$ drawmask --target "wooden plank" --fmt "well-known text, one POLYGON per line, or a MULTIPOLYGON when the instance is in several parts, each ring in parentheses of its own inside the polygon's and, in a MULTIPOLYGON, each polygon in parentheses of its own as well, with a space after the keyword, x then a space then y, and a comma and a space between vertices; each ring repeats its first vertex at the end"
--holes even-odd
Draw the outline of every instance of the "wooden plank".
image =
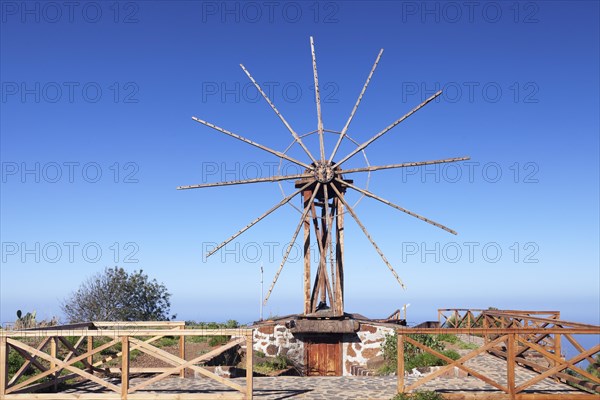
MULTIPOLYGON (((553 375, 561 381, 570 383, 575 384, 596 392, 600 392, 600 385, 596 385, 591 382, 587 380, 570 375, 565 373, 558 372, 553 375)), ((543 366, 522 357, 515 357, 515 361, 519 364, 524 366, 538 373, 546 372, 550 367, 543 366)), ((488 352, 498 357, 506 359, 507 355, 506 352, 501 351, 497 349, 492 349, 488 352)))
MULTIPOLYGON (((26 361, 13 376, 8 383, 8 386, 12 385, 14 382, 18 381, 28 368, 32 365, 42 372, 44 372, 48 369, 36 360, 38 359, 34 356, 32 356, 24 350, 18 348, 14 348, 26 361)), ((38 345, 37 350, 43 351, 44 347, 48 344, 51 338, 47 338, 38 345)))
MULTIPOLYGON (((536 344, 528 342, 525 342, 526 345, 537 351, 546 358, 557 363, 554 368, 545 371, 542 375, 549 373, 548 371, 554 370, 556 373, 568 367, 573 371, 594 382, 600 385, 600 377, 596 377, 584 370, 574 365, 578 362, 586 358, 590 354, 594 354, 600 350, 600 344, 588 351, 583 352, 576 356, 568 360, 566 360, 549 352, 542 347, 536 344)), ((528 385, 524 387, 530 386, 528 385)))
MULTIPOLYGON (((90 355, 87 353, 74 358, 66 362, 59 359, 53 359, 51 356, 23 343, 17 341, 11 338, 7 338, 7 343, 14 347, 18 347, 49 362, 54 361, 57 365, 54 369, 51 368, 44 372, 36 375, 27 380, 16 385, 7 390, 7 394, 18 390, 25 387, 34 382, 57 371, 60 368, 67 369, 83 377, 93 381, 118 393, 120 389, 115 385, 111 384, 88 373, 70 365, 85 358, 90 355)), ((116 344, 119 341, 116 339, 94 349, 94 353, 99 352, 116 344)))
MULTIPOLYGON (((580 352, 584 352, 585 348, 578 343, 572 336, 571 334, 565 333, 565 335, 564 335, 571 344, 580 352)), ((592 357, 588 357, 587 360, 590 364, 594 364, 597 362, 592 357)), ((560 352, 557 355, 561 356, 560 352)))
POLYGON ((0 396, 4 396, 6 394, 6 390, 8 381, 8 353, 7 338, 3 337, 0 337, 0 396))
POLYGON ((404 374, 404 336, 398 333, 397 338, 397 393, 404 393, 405 389, 404 374))
POLYGON ((121 341, 123 354, 121 358, 122 361, 121 366, 121 400, 127 400, 129 387, 129 378, 130 370, 129 372, 130 350, 130 345, 128 336, 123 336, 121 341))
MULTIPOLYGON (((337 198, 335 198, 336 214, 336 275, 335 286, 336 308, 335 313, 340 316, 344 314, 344 211, 342 202, 337 198)), ((342 197, 344 194, 342 191, 341 193, 342 197)))
POLYGON ((76 336, 105 337, 119 339, 123 336, 177 336, 181 335, 188 336, 243 336, 252 333, 252 329, 245 328, 231 329, 178 329, 167 330, 161 329, 124 329, 120 330, 106 329, 91 330, 53 331, 47 331, 43 330, 35 331, 0 331, 0 337, 15 338, 37 338, 59 336, 76 336))
MULTIPOLYGON (((50 369, 55 369, 56 367, 56 362, 53 360, 57 358, 57 349, 58 341, 57 337, 52 337, 50 343, 50 355, 52 358, 52 360, 50 360, 50 369)), ((56 372, 52 374, 53 388, 56 393, 57 390, 57 384, 56 379, 59 372, 58 369, 56 372)))
POLYGON ((189 368, 212 379, 241 392, 245 392, 243 387, 229 380, 222 378, 215 374, 193 364, 195 364, 213 357, 232 347, 241 343, 246 339, 240 337, 238 339, 189 361, 185 361, 174 355, 131 337, 131 341, 140 345, 140 350, 152 355, 157 358, 176 366, 146 381, 145 381, 130 389, 130 393, 137 391, 157 381, 161 380, 175 372, 177 372, 182 368, 189 368))
MULTIPOLYGON (((128 400, 245 400, 244 394, 234 393, 162 393, 150 392, 152 393, 132 394, 128 394, 128 400)), ((106 393, 28 393, 26 394, 10 394, 3 397, 3 400, 121 400, 120 394, 106 393)))
MULTIPOLYGON (((562 362, 560 365, 556 366, 533 378, 523 383, 516 388, 517 391, 521 391, 530 386, 550 376, 556 372, 559 372, 568 367, 585 376, 589 379, 588 375, 590 375, 592 379, 591 380, 595 382, 600 382, 600 380, 592 376, 586 372, 574 366, 576 363, 586 358, 589 354, 594 354, 600 350, 600 345, 597 346, 568 360, 561 360, 562 362)), ((544 352, 546 351, 540 348, 544 352)), ((553 358, 551 357, 547 356, 549 358, 553 358)))
MULTIPOLYGON (((310 247, 310 220, 307 215, 304 220, 304 314, 306 315, 312 312, 311 305, 311 263, 310 254, 311 256, 310 247)), ((312 191, 306 189, 303 193, 304 209, 309 208, 312 195, 312 191)))
MULTIPOLYGON (((179 339, 179 354, 181 359, 185 361, 185 353, 186 349, 185 342, 185 336, 180 336, 179 339)), ((180 373, 180 378, 185 378, 185 369, 182 369, 180 373)), ((181 324, 181 329, 185 330, 185 323, 181 324)))
POLYGON ((509 334, 507 337, 507 351, 508 355, 507 360, 507 385, 510 397, 511 400, 515 400, 516 391, 515 388, 516 387, 515 380, 515 358, 516 354, 515 347, 515 343, 516 339, 514 334, 509 334))
POLYGON ((93 347, 94 338, 89 336, 85 339, 87 339, 87 352, 90 354, 87 359, 88 365, 90 365, 91 366, 89 370, 87 371, 91 374, 93 374, 93 347))
POLYGON ((505 340, 507 336, 503 336, 496 339, 488 344, 470 352, 456 361, 414 340, 409 337, 405 337, 405 340, 419 348, 449 363, 438 370, 418 380, 406 388, 406 391, 410 391, 442 375, 455 366, 463 370, 486 383, 504 392, 508 392, 508 389, 497 382, 474 370, 464 365, 465 362, 484 352, 490 348, 505 340))
POLYGON ((248 335, 244 338, 246 338, 246 400, 253 400, 253 335, 248 335))

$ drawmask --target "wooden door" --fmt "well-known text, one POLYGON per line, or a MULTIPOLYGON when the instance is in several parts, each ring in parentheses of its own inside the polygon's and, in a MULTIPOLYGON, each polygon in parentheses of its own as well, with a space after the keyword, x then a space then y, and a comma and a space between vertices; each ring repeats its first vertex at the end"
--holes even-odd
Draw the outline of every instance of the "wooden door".
POLYGON ((311 338, 305 341, 306 357, 306 376, 342 376, 342 345, 340 335, 328 335, 311 338))

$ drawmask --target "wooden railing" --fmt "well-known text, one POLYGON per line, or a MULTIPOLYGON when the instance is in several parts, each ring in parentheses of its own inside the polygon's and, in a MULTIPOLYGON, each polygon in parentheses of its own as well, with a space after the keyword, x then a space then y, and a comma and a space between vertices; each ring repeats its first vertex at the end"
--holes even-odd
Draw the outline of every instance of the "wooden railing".
MULTIPOLYGON (((448 363, 436 371, 406 386, 403 372, 398 374, 398 393, 406 393, 421 387, 428 382, 457 368, 497 389, 497 393, 444 393, 444 398, 469 399, 538 399, 542 400, 559 399, 598 399, 600 395, 600 378, 579 365, 586 360, 600 372, 600 367, 594 356, 600 354, 600 343, 587 350, 573 335, 600 335, 600 326, 561 321, 558 312, 534 312, 450 309, 452 310, 440 310, 440 315, 449 315, 442 312, 450 311, 450 317, 459 327, 437 328, 406 328, 398 329, 398 371, 404 372, 404 343, 409 343, 448 363), (409 336, 415 334, 465 334, 484 338, 483 346, 471 351, 455 361, 435 350, 422 344, 409 336), (467 361, 486 353, 493 355, 506 362, 506 375, 504 381, 494 378, 465 365, 467 361), (530 393, 531 386, 549 377, 557 382, 566 383, 573 387, 573 392, 541 393, 530 393), (536 373, 532 378, 515 382, 515 368, 525 368, 536 373), (566 359, 561 353, 561 338, 566 338, 573 348, 576 354, 566 359), (551 318, 539 317, 535 315, 551 316, 551 318)), ((453 324, 440 324, 445 327, 453 324)))
MULTIPOLYGON (((185 329, 184 322, 164 322, 102 322, 17 331, 0 330, 0 399, 63 399, 67 398, 122 399, 147 399, 150 395, 143 389, 177 373, 183 378, 186 369, 218 382, 233 391, 219 393, 219 399, 252 399, 253 388, 252 367, 252 329, 185 329), (217 375, 199 364, 233 347, 244 343, 249 350, 246 354, 246 386, 217 375), (189 360, 185 356, 185 337, 228 336, 232 339, 223 346, 189 360), (97 385, 103 390, 92 393, 74 395, 57 392, 58 384, 76 378, 80 383, 86 381, 97 385), (130 368, 131 354, 135 349, 165 363, 170 366, 161 368, 130 368), (166 337, 179 337, 178 355, 172 354, 152 343, 166 337), (14 351, 25 360, 15 373, 9 375, 8 366, 9 353, 14 351), (133 385, 129 379, 136 374, 153 374, 150 378, 139 379, 133 385), (51 387, 54 393, 33 393, 51 387)), ((150 397, 157 400, 175 398, 173 393, 152 392, 150 397)), ((215 393, 194 393, 194 399, 215 398, 215 393)))
POLYGON ((502 314, 545 318, 560 320, 560 311, 543 311, 521 310, 501 310, 479 309, 470 309, 450 308, 448 309, 438 309, 438 319, 440 327, 449 328, 470 328, 468 327, 478 328, 483 327, 483 320, 486 315, 488 316, 502 314))

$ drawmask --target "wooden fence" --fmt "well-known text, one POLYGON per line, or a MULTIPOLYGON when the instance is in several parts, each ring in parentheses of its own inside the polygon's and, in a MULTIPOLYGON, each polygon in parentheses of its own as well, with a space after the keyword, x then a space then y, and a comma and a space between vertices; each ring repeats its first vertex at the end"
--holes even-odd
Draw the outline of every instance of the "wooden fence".
POLYGON ((600 326, 562 321, 559 312, 535 311, 444 309, 439 311, 441 328, 401 328, 397 330, 398 371, 404 372, 404 344, 408 343, 446 362, 446 365, 406 386, 404 373, 398 373, 398 393, 407 393, 421 388, 428 382, 443 375, 451 373, 457 368, 495 388, 496 392, 478 393, 457 393, 445 392, 444 397, 450 399, 506 399, 557 400, 600 399, 600 378, 581 367, 580 363, 587 360, 600 373, 600 366, 594 356, 600 354, 600 343, 587 349, 576 339, 575 335, 593 335, 596 339, 600 334, 600 326), (456 361, 410 337, 416 334, 436 335, 443 334, 465 334, 481 337, 484 341, 483 346, 469 352, 456 361), (500 380, 497 374, 486 374, 464 364, 482 354, 492 354, 506 363, 506 376, 500 380), (536 393, 531 390, 532 386, 549 377, 557 382, 569 384, 573 387, 573 391, 552 393, 548 392, 536 393), (515 382, 515 368, 525 368, 536 373, 531 378, 515 382), (568 358, 562 355, 561 339, 566 339, 576 354, 568 358))
POLYGON ((252 329, 185 329, 184 322, 99 322, 17 331, 0 330, 0 399, 123 399, 200 399, 252 399, 253 388, 252 367, 252 329), (182 378, 187 369, 235 390, 231 392, 181 394, 154 392, 150 394, 142 390, 177 373, 182 378), (197 364, 210 359, 233 347, 244 343, 249 350, 246 354, 246 385, 222 377, 197 364), (228 336, 232 339, 223 346, 189 360, 185 359, 185 337, 228 336), (100 386, 103 391, 64 393, 56 392, 58 385, 74 378, 81 382, 86 381, 100 386), (171 366, 160 368, 130 368, 131 353, 135 349, 171 366), (178 355, 172 354, 152 344, 166 336, 179 338, 178 355), (20 355, 25 361, 16 372, 9 375, 8 358, 13 351, 20 355), (152 377, 138 380, 133 385, 130 379, 132 374, 152 374, 152 377), (33 393, 51 387, 55 393, 33 393))

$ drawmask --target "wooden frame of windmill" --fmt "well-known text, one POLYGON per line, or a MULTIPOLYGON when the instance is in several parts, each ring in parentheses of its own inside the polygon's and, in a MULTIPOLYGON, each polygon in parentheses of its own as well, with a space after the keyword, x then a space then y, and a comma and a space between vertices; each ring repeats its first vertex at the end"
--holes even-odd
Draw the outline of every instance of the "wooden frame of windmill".
POLYGON ((212 255, 266 217, 300 194, 302 201, 301 217, 265 298, 265 304, 269 298, 302 228, 304 233, 304 298, 303 317, 344 317, 344 217, 346 210, 358 225, 400 285, 405 286, 394 269, 357 215, 354 209, 345 199, 345 192, 350 189, 453 234, 454 230, 393 203, 353 184, 353 180, 345 179, 344 175, 390 169, 448 163, 468 160, 470 157, 462 157, 347 169, 341 168, 343 164, 378 139, 440 95, 439 91, 357 147, 338 161, 333 161, 343 140, 348 138, 348 130, 383 53, 381 49, 344 127, 340 132, 326 130, 340 135, 329 158, 325 155, 324 132, 314 41, 310 37, 317 117, 317 130, 310 133, 319 133, 319 157, 315 157, 306 146, 301 137, 289 124, 247 69, 240 63, 241 68, 294 138, 294 142, 300 146, 311 161, 305 162, 251 140, 206 121, 193 117, 195 121, 243 142, 251 145, 304 168, 304 174, 280 175, 261 178, 180 186, 179 190, 294 180, 296 191, 283 199, 250 223, 210 251, 207 257, 212 255), (311 284, 311 221, 313 225, 319 256, 314 280, 311 284), (328 263, 331 267, 331 279, 327 267, 328 263))

